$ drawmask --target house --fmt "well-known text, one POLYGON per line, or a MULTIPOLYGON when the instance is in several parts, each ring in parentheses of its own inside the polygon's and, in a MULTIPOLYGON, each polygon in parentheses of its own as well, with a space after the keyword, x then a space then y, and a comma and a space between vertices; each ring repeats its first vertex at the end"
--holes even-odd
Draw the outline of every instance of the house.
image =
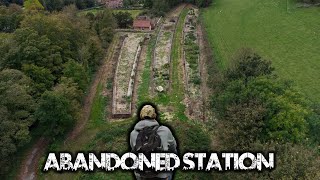
POLYGON ((152 23, 150 19, 146 17, 138 17, 138 18, 134 20, 133 24, 133 28, 136 30, 152 30, 152 23))
POLYGON ((98 0, 98 3, 102 4, 109 8, 114 9, 123 7, 123 0, 98 0))

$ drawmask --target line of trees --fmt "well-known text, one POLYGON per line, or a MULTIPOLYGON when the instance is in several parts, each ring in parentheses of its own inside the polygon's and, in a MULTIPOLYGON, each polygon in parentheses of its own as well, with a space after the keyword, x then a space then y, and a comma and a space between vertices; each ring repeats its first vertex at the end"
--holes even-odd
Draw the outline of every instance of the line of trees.
POLYGON ((0 22, 8 22, 16 17, 18 22, 12 24, 0 23, 0 69, 0 167, 0 175, 5 174, 9 169, 15 153, 32 138, 31 131, 46 135, 50 138, 63 137, 68 130, 80 116, 83 97, 88 87, 91 77, 103 59, 105 50, 109 45, 113 37, 116 21, 110 11, 99 12, 93 19, 79 16, 76 6, 68 6, 58 13, 50 13, 43 11, 34 0, 26 6, 24 10, 15 6, 0 6, 0 22))
POLYGON ((313 4, 320 3, 320 0, 298 0, 299 2, 304 3, 313 4))
POLYGON ((0 3, 0 5, 7 6, 11 5, 12 4, 16 4, 22 6, 26 4, 36 4, 40 5, 46 10, 51 12, 54 11, 60 11, 65 7, 70 5, 75 4, 78 9, 85 9, 95 7, 97 4, 98 3, 94 0, 24 0, 26 1, 20 0, 2 0, 0 3))
POLYGON ((181 3, 190 3, 195 5, 199 7, 205 7, 209 6, 212 2, 212 0, 144 0, 144 7, 147 8, 151 9, 151 13, 157 16, 162 16, 171 9, 181 3))
POLYGON ((219 120, 218 122, 209 122, 215 131, 214 137, 218 143, 214 146, 219 150, 238 151, 275 151, 277 168, 273 171, 267 171, 263 173, 235 173, 215 174, 216 178, 257 179, 320 179, 320 174, 318 170, 320 166, 319 151, 312 147, 317 147, 320 143, 319 135, 320 129, 320 121, 319 110, 315 109, 312 103, 296 90, 292 82, 280 79, 275 73, 270 61, 264 59, 250 49, 243 49, 236 55, 229 68, 214 77, 214 94, 212 97, 212 108, 219 120))

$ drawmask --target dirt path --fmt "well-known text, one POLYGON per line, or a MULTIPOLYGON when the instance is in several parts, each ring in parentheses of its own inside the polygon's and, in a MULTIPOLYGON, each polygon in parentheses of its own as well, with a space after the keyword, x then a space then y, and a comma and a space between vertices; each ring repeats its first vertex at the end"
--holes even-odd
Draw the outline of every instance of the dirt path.
POLYGON ((26 180, 31 180, 36 179, 38 166, 39 158, 40 160, 41 156, 44 152, 49 143, 44 137, 41 137, 33 146, 27 154, 26 158, 21 165, 20 172, 17 178, 17 179, 26 180))
POLYGON ((203 97, 203 113, 204 115, 203 120, 206 122, 210 121, 214 121, 216 120, 214 115, 210 109, 210 96, 212 93, 212 89, 208 87, 208 81, 209 75, 209 71, 212 71, 213 61, 213 53, 210 44, 209 44, 205 30, 202 24, 202 22, 200 22, 198 26, 197 31, 199 38, 200 58, 200 68, 202 80, 201 86, 201 90, 203 97))
MULTIPOLYGON (((110 67, 112 67, 110 62, 112 52, 114 48, 114 43, 109 47, 108 52, 104 62, 99 68, 95 75, 94 80, 93 80, 88 93, 85 98, 82 110, 82 114, 80 119, 77 123, 72 131, 68 134, 64 144, 72 140, 80 134, 89 119, 92 105, 97 90, 98 84, 99 86, 100 81, 105 81, 108 76, 110 72, 110 67)), ((37 179, 39 169, 38 164, 39 166, 39 161, 43 155, 49 144, 50 140, 44 137, 41 137, 26 154, 25 158, 22 162, 20 168, 17 179, 26 180, 32 180, 37 179)))

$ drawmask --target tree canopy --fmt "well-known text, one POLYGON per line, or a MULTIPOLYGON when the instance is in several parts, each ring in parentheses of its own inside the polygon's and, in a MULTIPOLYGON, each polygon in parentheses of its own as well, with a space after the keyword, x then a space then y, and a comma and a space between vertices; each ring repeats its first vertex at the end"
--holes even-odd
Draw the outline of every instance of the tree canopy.
MULTIPOLYGON (((5 167, 11 162, 7 159, 14 154, 18 148, 26 144, 30 139, 29 128, 35 120, 33 114, 36 108, 36 104, 33 98, 30 93, 30 86, 31 80, 21 72, 17 70, 10 69, 6 69, 0 72, 0 136, 0 160, 1 158, 0 165, 4 168, 0 168, 4 171, 9 169, 5 167)), ((1 169, 0 173, 3 173, 1 169)))
MULTIPOLYGON (((79 15, 76 6, 67 6, 62 8, 60 12, 50 13, 41 11, 40 2, 33 0, 27 0, 24 5, 26 10, 22 10, 19 6, 11 5, 7 7, 0 6, 0 31, 7 32, 0 34, 0 116, 0 166, 5 168, 1 168, 0 174, 6 174, 10 168, 12 161, 8 161, 7 157, 12 156, 31 139, 30 130, 44 129, 43 133, 51 138, 62 137, 80 116, 83 97, 92 77, 104 56, 104 51, 112 40, 116 23, 112 13, 103 12, 92 19, 79 15)), ((79 3, 88 1, 78 1, 79 3)))
POLYGON ((230 172, 223 174, 215 174, 214 177, 218 179, 241 179, 245 178, 252 179, 318 179, 320 175, 316 169, 320 166, 317 150, 313 148, 320 143, 318 136, 320 119, 318 114, 307 99, 300 93, 296 89, 292 82, 280 79, 273 71, 271 63, 252 51, 253 50, 243 49, 235 57, 231 66, 222 72, 222 76, 215 76, 215 78, 220 78, 220 80, 212 81, 215 86, 212 98, 212 107, 218 119, 218 122, 209 122, 215 130, 213 135, 217 144, 215 145, 217 150, 240 151, 256 151, 260 152, 273 151, 277 152, 277 167, 274 171, 259 173, 252 172, 248 173, 236 173, 230 172))

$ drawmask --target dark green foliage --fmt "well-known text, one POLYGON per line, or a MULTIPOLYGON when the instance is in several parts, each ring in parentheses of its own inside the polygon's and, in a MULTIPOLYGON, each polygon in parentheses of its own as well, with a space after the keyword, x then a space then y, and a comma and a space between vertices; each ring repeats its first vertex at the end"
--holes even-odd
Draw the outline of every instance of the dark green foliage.
POLYGON ((33 89, 37 92, 33 92, 37 95, 40 95, 48 89, 50 89, 53 87, 55 78, 48 69, 31 64, 25 64, 24 66, 23 64, 22 70, 25 74, 33 80, 33 89))
MULTIPOLYGON (((88 22, 82 20, 73 13, 72 10, 61 14, 46 16, 38 14, 29 16, 22 23, 22 28, 18 29, 13 35, 12 39, 8 43, 12 47, 4 46, 4 53, 1 68, 9 68, 22 69, 22 65, 33 65, 31 66, 27 66, 30 74, 30 67, 34 71, 36 67, 38 68, 46 69, 47 74, 50 72, 54 77, 55 84, 63 74, 64 64, 71 60, 76 61, 84 67, 86 71, 93 71, 99 63, 103 54, 100 43, 94 34, 90 31, 88 22), (73 23, 74 19, 78 23, 73 23)), ((50 88, 53 85, 47 84, 46 89, 50 88)), ((38 77, 32 77, 34 80, 38 77)), ((49 81, 53 81, 51 77, 49 81)), ((81 85, 83 89, 83 84, 81 85)))
MULTIPOLYGON (((42 132, 52 138, 65 135, 64 134, 80 116, 81 108, 81 104, 91 76, 99 65, 104 55, 104 50, 102 44, 107 48, 113 37, 114 22, 112 14, 99 16, 97 23, 95 18, 93 24, 89 23, 88 19, 77 15, 77 9, 73 6, 64 7, 61 12, 52 14, 39 12, 32 6, 37 1, 29 1, 31 13, 20 13, 18 10, 16 14, 23 16, 23 20, 14 26, 10 26, 11 33, 1 33, 0 46, 0 96, 1 100, 0 105, 0 150, 0 166, 5 168, 1 168, 1 175, 11 168, 11 163, 5 159, 14 155, 19 147, 26 144, 30 139, 30 126, 35 132, 39 127, 45 130, 42 132), (95 31, 94 27, 98 27, 99 32, 95 31), (9 68, 15 70, 6 70, 9 68)), ((0 7, 0 25, 6 26, 4 30, 9 30, 8 25, 2 23, 2 12, 5 12, 6 18, 12 12, 16 12, 12 7, 0 7)))
POLYGON ((11 156, 15 153, 18 148, 24 145, 29 142, 30 138, 29 130, 29 126, 34 122, 33 113, 36 107, 35 102, 30 94, 29 84, 32 81, 21 72, 17 70, 5 69, 7 70, 0 71, 0 135, 0 166, 2 167, 0 171, 0 176, 7 171, 11 162, 11 156))
POLYGON ((157 16, 164 16, 166 12, 168 12, 172 6, 170 6, 169 2, 168 2, 164 0, 154 0, 152 4, 152 8, 151 10, 152 14, 156 15, 157 16))
POLYGON ((234 68, 226 70, 224 83, 221 83, 221 92, 217 93, 213 96, 213 106, 220 118, 225 120, 224 126, 229 130, 226 133, 227 144, 233 148, 237 147, 240 148, 242 143, 244 145, 258 140, 263 141, 267 141, 271 140, 289 142, 300 142, 306 138, 307 130, 307 120, 310 116, 311 109, 304 97, 295 90, 291 84, 280 80, 275 76, 271 76, 272 70, 269 62, 264 60, 253 53, 252 54, 240 55, 237 61, 234 62, 234 68))
POLYGON ((198 6, 199 7, 207 7, 211 4, 213 0, 195 0, 194 4, 198 6))
POLYGON ((133 19, 130 13, 128 12, 124 12, 120 11, 120 12, 113 14, 113 15, 117 21, 118 27, 121 28, 127 28, 131 27, 133 23, 133 19))
POLYGON ((52 136, 63 135, 68 128, 72 123, 74 120, 72 116, 72 108, 71 104, 66 97, 65 97, 59 93, 52 91, 48 91, 43 94, 39 103, 39 107, 36 112, 36 117, 40 122, 42 126, 46 127, 46 132, 43 133, 50 136, 52 136))
POLYGON ((253 52, 249 49, 243 49, 239 51, 239 52, 236 56, 232 67, 227 70, 226 77, 231 80, 239 79, 243 79, 246 81, 250 78, 252 77, 256 77, 266 75, 268 75, 272 73, 274 69, 271 65, 271 61, 263 60, 260 56, 253 52))
POLYGON ((312 149, 308 137, 319 142, 317 137, 319 128, 319 117, 310 104, 294 87, 291 82, 281 80, 274 73, 270 63, 251 51, 245 50, 237 54, 239 55, 234 58, 233 66, 224 71, 223 76, 220 80, 216 82, 215 94, 213 97, 212 106, 215 111, 219 121, 211 124, 215 126, 214 138, 217 141, 216 148, 220 150, 227 150, 267 152, 276 151, 276 169, 272 171, 238 173, 228 172, 223 174, 213 173, 214 179, 319 179, 318 169, 320 165, 317 151, 312 149))
POLYGON ((4 32, 9 33, 14 32, 19 26, 22 19, 23 19, 22 10, 20 6, 13 4, 12 3, 9 7, 1 6, 0 7, 0 32, 4 32))
POLYGON ((95 1, 91 0, 75 0, 75 3, 78 9, 83 9, 90 8, 95 6, 95 1))
POLYGON ((84 67, 74 61, 68 61, 64 66, 63 75, 66 77, 70 78, 78 85, 79 89, 80 89, 84 92, 86 89, 89 82, 89 80, 88 73, 86 72, 84 67))
POLYGON ((80 112, 81 104, 83 97, 84 94, 82 90, 78 87, 77 83, 74 83, 74 80, 69 78, 63 77, 62 77, 59 84, 54 87, 53 90, 55 92, 61 95, 66 98, 71 105, 71 114, 74 119, 75 119, 79 118, 80 112))
POLYGON ((313 4, 320 3, 320 0, 298 0, 298 2, 304 3, 313 4))
POLYGON ((153 4, 153 0, 144 0, 144 7, 147 8, 152 8, 153 4))
POLYGON ((109 43, 110 43, 112 39, 114 34, 114 30, 117 26, 117 21, 114 17, 110 10, 103 10, 105 11, 98 12, 95 17, 94 20, 91 20, 91 25, 94 29, 98 35, 103 44, 104 47, 107 47, 109 43))
POLYGON ((0 0, 0 5, 10 6, 8 5, 13 4, 23 5, 23 0, 2 0, 1 2, 0 0))
POLYGON ((80 10, 94 7, 96 5, 96 1, 92 0, 40 0, 41 4, 45 7, 46 10, 51 12, 54 11, 59 11, 63 9, 63 8, 72 4, 75 4, 78 9, 80 9, 80 10))
POLYGON ((47 11, 59 11, 63 9, 61 8, 63 8, 65 4, 64 5, 64 0, 41 0, 41 2, 47 11))
POLYGON ((308 147, 304 145, 300 145, 289 143, 277 143, 273 142, 265 143, 256 142, 252 144, 246 149, 247 151, 262 152, 266 153, 272 151, 276 152, 275 156, 276 160, 276 168, 271 171, 266 170, 261 172, 253 171, 247 171, 244 173, 235 172, 217 173, 213 173, 213 178, 216 179, 261 179, 265 180, 272 179, 320 179, 320 174, 318 170, 320 167, 319 155, 315 149, 308 147))
POLYGON ((200 85, 201 83, 201 78, 199 76, 195 75, 196 76, 192 77, 191 82, 197 85, 200 85))
POLYGON ((316 144, 319 144, 320 142, 320 105, 318 104, 313 106, 314 112, 312 112, 310 116, 307 120, 309 124, 309 134, 312 140, 315 141, 316 144))

